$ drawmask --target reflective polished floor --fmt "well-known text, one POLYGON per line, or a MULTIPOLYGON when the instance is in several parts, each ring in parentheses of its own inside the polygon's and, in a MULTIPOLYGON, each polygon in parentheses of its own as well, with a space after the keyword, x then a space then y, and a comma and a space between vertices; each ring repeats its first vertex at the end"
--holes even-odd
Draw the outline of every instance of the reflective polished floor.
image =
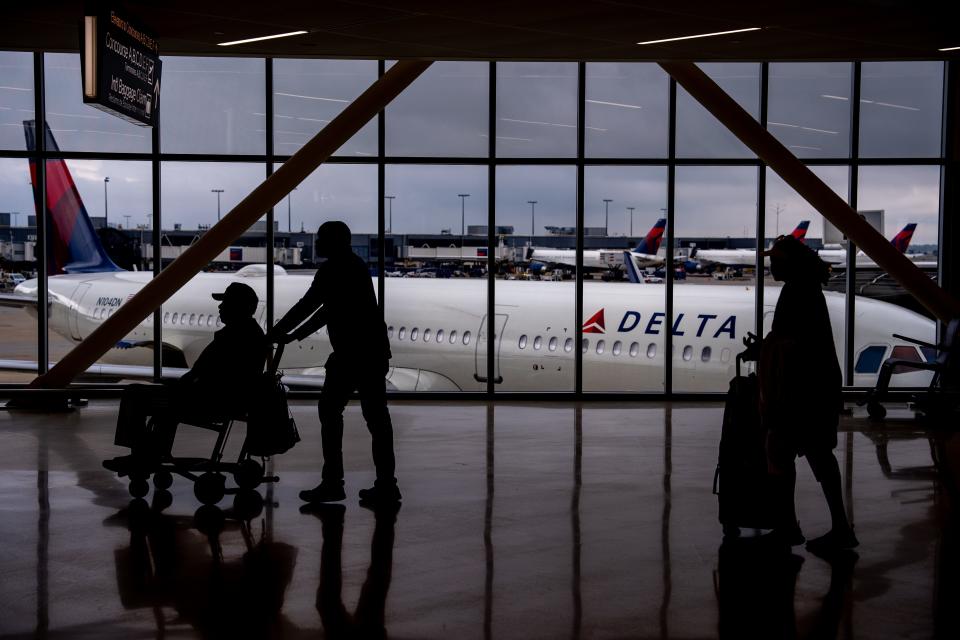
MULTIPOLYGON (((357 406, 348 407, 345 453, 348 497, 344 507, 301 514, 297 492, 319 481, 320 439, 314 405, 303 403, 293 407, 304 441, 273 463, 278 483, 200 511, 189 482, 177 477, 169 493, 152 491, 145 501, 130 500, 126 484, 100 467, 101 459, 120 453, 112 445, 117 403, 98 402, 72 413, 48 415, 0 411, 0 637, 158 638, 162 637, 621 638, 960 638, 960 534, 957 503, 960 438, 942 429, 922 429, 905 409, 892 411, 885 425, 872 425, 857 412, 843 420, 838 450, 848 509, 861 543, 858 553, 823 560, 798 547, 786 554, 744 538, 722 546, 716 497, 711 493, 722 409, 719 405, 686 403, 574 404, 394 403, 393 407, 403 505, 399 512, 372 512, 357 505, 356 491, 372 482, 369 440, 357 406)), ((799 461, 798 507, 802 528, 809 538, 828 529, 827 508, 807 466, 799 461)), ((199 451, 213 444, 210 432, 182 427, 176 452, 199 451)))

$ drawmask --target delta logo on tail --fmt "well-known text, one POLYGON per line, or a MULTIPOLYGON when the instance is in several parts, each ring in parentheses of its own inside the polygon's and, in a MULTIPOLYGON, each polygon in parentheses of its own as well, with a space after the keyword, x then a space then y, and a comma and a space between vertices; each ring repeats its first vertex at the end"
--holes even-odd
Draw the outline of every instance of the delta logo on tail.
POLYGON ((901 253, 906 253, 918 223, 909 223, 891 240, 891 244, 901 253))
MULTIPOLYGON (((48 245, 49 274, 54 275, 69 273, 86 273, 122 271, 107 255, 94 229, 65 161, 61 159, 46 160, 46 197, 48 229, 52 241, 48 245)), ((36 150, 36 130, 35 121, 26 119, 23 123, 28 152, 36 150)), ((59 149, 49 126, 45 124, 45 148, 48 153, 57 154, 59 149)), ((32 184, 36 184, 37 168, 35 160, 31 158, 29 164, 32 184)), ((39 201, 39 194, 34 191, 35 207, 39 218, 42 208, 39 201)))
POLYGON ((790 235, 797 239, 803 244, 810 224, 810 220, 804 220, 799 222, 797 226, 790 235))
POLYGON ((592 316, 582 325, 582 333, 602 334, 606 334, 605 325, 604 309, 602 308, 592 316))
POLYGON ((651 228, 646 236, 641 241, 634 250, 635 253, 639 253, 651 255, 655 255, 658 251, 661 244, 666 224, 666 218, 661 218, 656 221, 655 225, 651 228))

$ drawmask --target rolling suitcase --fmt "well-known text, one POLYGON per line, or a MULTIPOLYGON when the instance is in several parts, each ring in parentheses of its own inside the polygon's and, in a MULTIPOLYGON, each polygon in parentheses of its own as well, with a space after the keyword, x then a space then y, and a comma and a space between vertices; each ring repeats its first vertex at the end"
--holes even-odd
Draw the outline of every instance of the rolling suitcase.
POLYGON ((745 352, 736 356, 736 376, 730 383, 726 398, 718 460, 713 483, 713 493, 718 496, 719 516, 725 536, 738 536, 741 528, 768 529, 773 528, 774 514, 774 488, 768 473, 765 442, 765 432, 761 424, 759 408, 759 379, 755 373, 745 376, 741 375, 741 364, 745 352))

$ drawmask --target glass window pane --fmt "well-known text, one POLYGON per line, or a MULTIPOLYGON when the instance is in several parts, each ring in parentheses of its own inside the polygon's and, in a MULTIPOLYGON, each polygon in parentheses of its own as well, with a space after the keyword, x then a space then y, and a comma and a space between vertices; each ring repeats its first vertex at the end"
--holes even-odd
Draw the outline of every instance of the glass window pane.
MULTIPOLYGON (((370 60, 327 60, 275 59, 273 63, 274 85, 274 147, 276 155, 291 155, 297 151, 377 79, 377 62, 370 60)), ((337 151, 337 155, 374 156, 377 152, 377 125, 375 119, 365 126, 337 151)))
POLYGON ((386 154, 392 156, 484 156, 488 155, 489 62, 435 62, 388 106, 386 112, 386 154))
POLYGON ((497 86, 496 155, 503 157, 572 157, 576 155, 577 99, 577 63, 501 62, 497 64, 497 86))
POLYGON ((584 337, 598 339, 606 335, 613 348, 601 354, 592 348, 584 356, 583 386, 585 391, 613 391, 664 392, 664 338, 655 321, 663 316, 665 305, 665 288, 662 283, 632 282, 627 271, 625 252, 630 252, 631 268, 636 277, 662 279, 665 250, 661 250, 664 227, 657 222, 665 215, 667 193, 667 171, 665 167, 585 167, 585 181, 584 328, 584 337), (647 357, 640 349, 640 343, 653 346, 654 357, 647 357), (596 237, 592 230, 602 233, 605 228, 610 232, 596 237))
POLYGON ((24 120, 33 119, 34 108, 33 71, 33 54, 26 52, 10 52, 2 51, 0 55, 0 149, 26 150, 23 124, 24 120))
POLYGON ((860 155, 866 157, 939 157, 941 153, 941 120, 943 96, 943 63, 938 61, 920 62, 865 62, 861 66, 860 155))
POLYGON ((768 130, 773 134, 798 157, 813 158, 845 157, 849 155, 850 123, 850 95, 852 66, 848 63, 771 63, 769 69, 768 130))
POLYGON ((476 379, 486 377, 486 262, 487 166, 388 165, 386 169, 386 195, 392 196, 392 254, 388 243, 384 306, 387 325, 402 328, 390 345, 393 355, 388 382, 397 391, 485 391, 485 383, 476 379), (445 342, 414 340, 414 329, 419 337, 426 328, 449 336, 445 342))
POLYGON ((574 348, 550 351, 546 348, 553 337, 564 344, 575 335, 575 286, 576 168, 571 166, 501 166, 497 170, 496 224, 503 233, 500 241, 513 252, 512 258, 501 263, 496 282, 498 322, 504 322, 504 337, 498 352, 498 370, 504 381, 495 388, 505 391, 572 391, 574 383, 574 348), (533 336, 533 350, 518 351, 519 337, 524 334, 533 336))
MULTIPOLYGON (((47 122, 55 136, 60 150, 67 151, 140 152, 149 153, 152 145, 151 128, 139 126, 83 103, 82 96, 80 58, 79 54, 46 53, 44 57, 45 73, 45 103, 47 122)), ((164 103, 168 102, 169 94, 164 94, 164 103)), ((166 81, 166 66, 163 71, 166 81)), ((165 103, 164 108, 171 106, 165 103)))
POLYGON ((756 235, 757 170, 752 167, 678 167, 676 178, 676 224, 678 271, 674 290, 673 369, 674 390, 679 391, 725 391, 734 372, 733 363, 717 359, 706 362, 692 358, 693 347, 709 346, 717 352, 727 347, 739 352, 747 331, 754 331, 756 235), (691 348, 689 359, 682 356, 687 347, 691 348))
MULTIPOLYGON (((0 291, 36 297, 36 282, 28 281, 36 276, 36 217, 27 159, 0 158, 0 213, 0 252, 0 291)), ((31 304, 22 308, 0 307, 0 358, 35 364, 37 357, 37 324, 31 304)), ((28 382, 36 376, 35 372, 0 371, 0 382, 28 382)))
MULTIPOLYGON (((753 157, 752 152, 679 85, 677 91, 677 133, 676 148, 678 157, 713 158, 734 158, 753 157)), ((760 65, 756 63, 700 63, 700 68, 749 113, 756 118, 759 112, 759 81, 760 65)))
POLYGON ((649 63, 591 63, 586 65, 586 113, 585 150, 587 157, 663 157, 667 156, 669 127, 668 120, 669 76, 657 65, 649 63))
MULTIPOLYGON (((938 263, 940 168, 927 166, 866 166, 859 169, 858 210, 869 211, 885 236, 912 261, 932 278, 936 278, 938 263)), ((893 338, 891 334, 897 333, 935 344, 935 324, 929 311, 924 308, 881 268, 862 252, 858 252, 856 279, 858 298, 856 303, 855 356, 872 345, 883 345, 894 348, 902 346, 901 352, 913 350, 913 346, 893 338)), ((931 374, 898 368, 891 380, 891 385, 924 387, 929 384, 931 374)), ((877 375, 854 373, 854 386, 873 387, 877 375)))
POLYGON ((163 58, 163 92, 161 102, 161 149, 166 153, 264 154, 265 150, 265 64, 262 58, 214 58, 171 56, 163 58))

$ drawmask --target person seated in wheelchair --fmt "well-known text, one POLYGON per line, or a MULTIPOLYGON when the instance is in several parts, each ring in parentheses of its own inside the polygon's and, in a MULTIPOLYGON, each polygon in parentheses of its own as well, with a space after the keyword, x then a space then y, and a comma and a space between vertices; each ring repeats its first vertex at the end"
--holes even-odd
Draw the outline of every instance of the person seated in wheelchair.
POLYGON ((253 317, 259 302, 255 291, 245 283, 233 282, 221 293, 215 293, 211 296, 220 302, 218 309, 223 328, 215 332, 213 339, 201 353, 191 369, 178 379, 160 385, 138 384, 130 385, 121 397, 115 440, 116 445, 130 448, 133 453, 104 461, 104 468, 118 472, 155 463, 170 455, 178 423, 203 424, 244 417, 247 410, 246 399, 250 398, 263 371, 267 353, 267 344, 264 332, 253 317))

